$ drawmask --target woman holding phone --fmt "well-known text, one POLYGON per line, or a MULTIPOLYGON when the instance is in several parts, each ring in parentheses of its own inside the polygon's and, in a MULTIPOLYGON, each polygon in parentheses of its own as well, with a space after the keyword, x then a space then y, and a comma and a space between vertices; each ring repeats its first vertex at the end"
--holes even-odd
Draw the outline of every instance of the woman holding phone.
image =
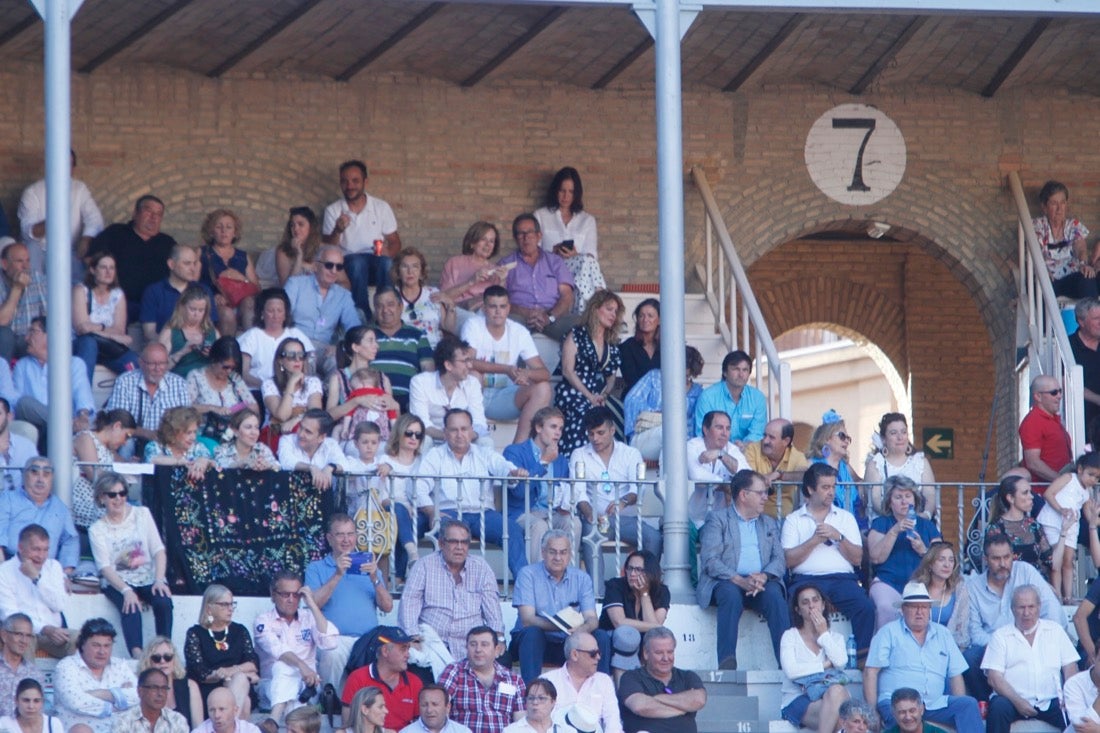
POLYGON ((598 290, 606 288, 606 283, 597 259, 597 227, 595 217, 584 210, 582 181, 577 170, 572 167, 563 167, 555 174, 548 188, 543 206, 534 212, 542 235, 541 242, 542 248, 564 258, 574 277, 576 288, 575 312, 582 312, 589 298, 598 290))

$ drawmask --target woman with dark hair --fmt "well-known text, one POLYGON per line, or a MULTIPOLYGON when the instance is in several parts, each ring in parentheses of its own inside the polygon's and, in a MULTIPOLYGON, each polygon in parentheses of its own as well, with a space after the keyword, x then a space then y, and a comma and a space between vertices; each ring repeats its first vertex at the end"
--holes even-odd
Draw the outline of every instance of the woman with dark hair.
POLYGON ((294 432, 297 428, 303 414, 309 409, 322 407, 322 385, 317 377, 307 375, 305 370, 306 350, 303 342, 295 338, 285 338, 278 344, 273 378, 264 380, 261 390, 273 437, 294 432))
POLYGON ((138 367, 138 355, 131 350, 132 339, 127 333, 127 308, 125 296, 119 284, 115 257, 108 252, 99 252, 91 256, 90 265, 83 282, 74 287, 72 294, 73 355, 84 359, 90 382, 94 382, 94 370, 97 363, 102 364, 118 374, 138 367))
POLYGON ((313 345, 306 335, 294 325, 290 300, 285 290, 281 288, 271 288, 260 293, 256 300, 256 325, 237 338, 242 352, 242 372, 246 383, 250 388, 259 389, 265 379, 271 379, 274 373, 275 355, 279 342, 288 337, 298 339, 305 347, 307 353, 313 354, 313 345))
POLYGON ((443 337, 443 331, 456 333, 456 317, 454 303, 437 288, 428 285, 427 261, 423 253, 415 248, 408 247, 401 250, 394 258, 390 276, 401 302, 401 319, 404 324, 424 331, 430 345, 434 348, 443 337))
POLYGON ((1029 480, 1017 475, 1009 475, 1001 480, 993 498, 990 519, 985 531, 985 536, 1004 534, 1010 538, 1013 552, 1017 560, 1033 565, 1049 580, 1051 576, 1053 551, 1040 525, 1032 516, 1034 498, 1029 480))
MULTIPOLYGON (((558 451, 568 454, 587 441, 582 419, 591 407, 609 406, 616 379, 615 373, 621 365, 618 343, 619 331, 625 308, 619 296, 607 290, 600 290, 593 295, 585 309, 580 324, 573 327, 563 342, 559 372, 563 378, 556 391, 554 404, 565 414, 565 423, 558 451)), ((612 409, 620 423, 617 432, 621 432, 622 408, 617 403, 612 409)))
MULTIPOLYGON (((935 479, 930 463, 921 451, 916 451, 909 438, 907 418, 902 413, 890 412, 883 415, 880 421, 878 432, 874 437, 874 449, 866 460, 864 480, 870 484, 882 484, 886 478, 899 475, 908 477, 919 487, 922 495, 924 508, 920 515, 931 519, 935 511, 935 479)), ((883 515, 889 514, 884 488, 869 488, 871 504, 876 514, 883 515)))
POLYGON ((959 647, 965 650, 969 645, 969 596, 967 586, 962 577, 954 545, 942 540, 933 541, 909 580, 924 583, 932 600, 930 620, 948 628, 959 647))
POLYGON ((620 346, 622 365, 622 394, 624 398, 635 383, 651 370, 660 368, 660 302, 655 298, 647 298, 638 304, 633 313, 635 325, 634 335, 624 340, 620 346))
POLYGON ((80 466, 73 483, 72 508, 74 522, 80 527, 89 527, 103 515, 103 510, 94 499, 92 482, 99 473, 107 470, 115 462, 121 460, 117 452, 129 440, 137 426, 134 417, 126 410, 116 409, 97 413, 94 430, 81 431, 73 437, 73 450, 77 461, 88 465, 80 466))
POLYGON ((608 579, 605 584, 605 594, 598 628, 612 631, 622 626, 630 626, 643 633, 654 627, 664 625, 670 606, 670 591, 662 581, 662 573, 659 561, 653 553, 646 550, 635 551, 627 556, 620 577, 608 579))
POLYGON ((471 225, 464 236, 461 248, 462 254, 449 258, 444 265, 439 286, 441 294, 454 302, 457 310, 458 329, 465 317, 481 308, 484 290, 493 285, 503 285, 506 277, 506 268, 497 267, 490 260, 498 255, 500 244, 500 237, 498 228, 489 222, 479 221, 471 225))
POLYGON ((201 251, 202 268, 200 280, 215 293, 215 305, 218 310, 218 322, 223 334, 234 335, 252 326, 255 295, 260 292, 260 283, 251 260, 245 251, 236 246, 242 235, 241 219, 232 210, 220 208, 210 212, 200 229, 204 245, 201 251))
POLYGON ((211 320, 210 301, 205 289, 197 285, 191 285, 186 288, 179 298, 171 316, 159 336, 159 340, 168 353, 169 364, 173 372, 184 377, 188 376, 192 371, 209 363, 208 359, 210 348, 219 335, 211 320))
POLYGON ((800 586, 790 599, 790 616, 793 626, 783 634, 780 644, 780 666, 783 672, 781 716, 797 728, 810 728, 822 733, 831 733, 835 730, 841 705, 851 697, 846 689, 847 679, 844 673, 848 660, 844 637, 830 628, 829 618, 836 610, 816 585, 809 583, 800 586))
POLYGON ((1033 219, 1033 225, 1052 283, 1055 295, 1077 299, 1097 296, 1096 269, 1100 253, 1100 247, 1090 256, 1087 243, 1089 231, 1077 218, 1068 216, 1069 191, 1064 184, 1053 180, 1045 182, 1038 195, 1042 215, 1033 219))
POLYGON ((95 502, 106 509, 106 514, 89 528, 89 537, 96 567, 105 582, 104 593, 120 613, 123 634, 127 648, 135 659, 142 655, 142 607, 144 603, 153 609, 156 634, 171 638, 173 614, 172 596, 166 577, 166 550, 149 508, 129 505, 127 484, 121 475, 107 471, 97 479, 94 486, 95 502))
POLYGON ((208 362, 204 368, 191 371, 186 378, 193 406, 203 414, 210 413, 227 418, 246 408, 259 411, 259 406, 241 374, 243 358, 237 339, 231 336, 222 336, 210 345, 208 362))
MULTIPOLYGON (((330 376, 327 386, 327 401, 325 407, 336 423, 359 408, 383 412, 398 409, 398 402, 393 398, 391 384, 387 375, 381 374, 383 395, 366 394, 348 398, 352 390, 350 383, 351 377, 358 370, 370 367, 372 361, 377 357, 379 346, 376 333, 367 325, 354 326, 346 332, 338 353, 338 362, 344 364, 330 376)), ((388 440, 390 433, 388 421, 385 425, 379 424, 383 441, 388 440)))
POLYGON ((316 263, 316 257, 322 243, 320 229, 316 215, 310 207, 300 206, 289 209, 289 216, 282 239, 275 249, 275 265, 279 284, 284 286, 289 277, 304 273, 313 273, 316 263))
POLYGON ((576 287, 576 310, 581 311, 595 292, 607 287, 598 262, 596 218, 584 210, 582 181, 577 170, 571 167, 564 167, 557 172, 551 181, 544 199, 544 205, 534 212, 541 234, 541 245, 544 250, 552 252, 564 258, 574 276, 576 287))
POLYGON ((552 716, 558 696, 556 687, 551 681, 540 677, 527 684, 525 701, 526 705, 526 712, 524 717, 504 727, 502 733, 549 733, 552 729, 554 733, 576 733, 576 729, 569 726, 554 723, 552 716))
POLYGON ((0 733, 65 733, 65 728, 58 717, 44 715, 45 705, 43 688, 37 679, 25 678, 19 681, 15 690, 15 703, 14 716, 5 716, 0 719, 0 733))

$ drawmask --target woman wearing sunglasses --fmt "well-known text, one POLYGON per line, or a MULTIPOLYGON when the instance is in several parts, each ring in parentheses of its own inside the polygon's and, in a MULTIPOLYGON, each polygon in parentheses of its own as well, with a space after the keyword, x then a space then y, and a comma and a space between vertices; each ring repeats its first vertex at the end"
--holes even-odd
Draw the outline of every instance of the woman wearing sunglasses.
POLYGON ((261 391, 273 434, 287 434, 295 431, 304 413, 310 408, 322 408, 322 386, 319 378, 306 375, 307 352, 303 341, 296 338, 286 338, 278 344, 273 377, 263 381, 261 391))
POLYGON ((170 637, 172 632, 173 603, 166 577, 166 550, 150 512, 146 507, 136 507, 128 503, 128 488, 122 476, 113 472, 105 472, 96 479, 93 489, 94 500, 106 509, 106 514, 89 528, 89 536, 95 563, 106 583, 104 593, 119 610, 126 647, 135 659, 142 655, 142 603, 148 604, 153 610, 156 634, 170 637))
POLYGON ((306 335, 294 325, 290 300, 285 290, 281 288, 271 288, 259 293, 256 304, 256 325, 238 337, 242 358, 241 372, 250 388, 257 390, 261 387, 263 380, 273 378, 276 354, 280 342, 286 338, 295 338, 305 345, 307 353, 313 353, 313 345, 306 335))
POLYGON ((149 668, 156 668, 168 676, 170 687, 166 707, 180 713, 187 719, 192 729, 201 725, 203 718, 202 714, 203 708, 199 687, 195 681, 187 679, 181 657, 168 636, 155 636, 147 644, 139 662, 139 674, 149 668))
POLYGON ((388 480, 390 473, 413 477, 418 473, 425 434, 425 424, 412 413, 405 413, 398 418, 384 450, 378 461, 379 475, 391 486, 398 526, 398 542, 395 552, 396 574, 399 579, 405 579, 408 565, 418 559, 417 539, 430 529, 430 518, 415 509, 415 482, 414 478, 388 480), (412 523, 414 515, 416 519, 416 529, 412 523))
POLYGON ((857 485, 862 479, 853 470, 850 463, 850 448, 852 439, 841 416, 831 409, 823 415, 823 424, 817 427, 812 434, 808 455, 812 463, 827 463, 838 471, 836 491, 834 503, 854 514, 861 532, 866 533, 868 526, 868 519, 866 509, 866 498, 861 493, 857 485))

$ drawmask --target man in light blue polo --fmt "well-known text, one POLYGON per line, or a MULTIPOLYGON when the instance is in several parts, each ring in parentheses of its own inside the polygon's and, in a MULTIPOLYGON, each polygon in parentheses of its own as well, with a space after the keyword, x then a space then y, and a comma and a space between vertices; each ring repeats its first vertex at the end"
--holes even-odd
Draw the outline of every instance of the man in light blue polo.
POLYGON ((702 435, 702 421, 707 413, 718 410, 729 415, 731 423, 730 441, 743 449, 744 444, 762 440, 767 419, 767 399, 760 390, 748 384, 752 369, 752 361, 748 354, 740 349, 728 353, 722 364, 723 379, 704 390, 696 402, 694 416, 694 435, 702 435))
POLYGON ((52 492, 53 482, 53 468, 50 459, 44 456, 34 456, 27 461, 24 467, 22 488, 0 492, 0 540, 3 544, 4 560, 15 556, 20 532, 29 524, 41 525, 49 535, 49 557, 59 561, 67 574, 71 575, 79 559, 79 540, 70 509, 52 492))
POLYGON ((341 680, 352 648, 359 637, 376 627, 378 610, 388 614, 393 608, 393 600, 377 567, 376 558, 353 568, 351 554, 357 548, 357 534, 354 521, 347 514, 335 513, 329 520, 326 538, 331 554, 307 565, 304 584, 310 587, 315 601, 326 618, 340 630, 334 649, 320 650, 318 656, 318 673, 324 681, 342 690, 341 680))
POLYGON ((540 676, 543 663, 564 664, 564 644, 567 634, 547 617, 561 616, 560 612, 566 609, 579 613, 583 620, 569 631, 585 631, 595 636, 600 650, 599 671, 609 673, 611 660, 611 634, 598 628, 592 578, 571 564, 572 544, 568 531, 554 529, 546 532, 542 540, 542 562, 525 566, 516 577, 513 602, 518 611, 516 625, 512 632, 512 657, 518 657, 521 677, 527 682, 540 676))
POLYGON ((924 583, 910 582, 905 586, 900 604, 902 617, 883 626, 873 637, 863 676, 864 699, 875 702, 885 725, 893 725, 895 721, 891 703, 891 695, 900 688, 913 688, 919 692, 925 704, 925 719, 933 722, 948 723, 959 731, 982 731, 984 727, 976 699, 966 696, 962 673, 968 666, 952 635, 944 626, 930 622, 931 599, 924 583))
POLYGON ((286 281, 285 290, 290 300, 295 325, 305 333, 317 348, 317 365, 319 373, 327 373, 335 367, 335 355, 334 336, 338 325, 345 330, 363 324, 356 310, 351 293, 335 281, 344 270, 344 255, 339 246, 325 244, 318 253, 314 274, 305 273, 291 277, 286 281))

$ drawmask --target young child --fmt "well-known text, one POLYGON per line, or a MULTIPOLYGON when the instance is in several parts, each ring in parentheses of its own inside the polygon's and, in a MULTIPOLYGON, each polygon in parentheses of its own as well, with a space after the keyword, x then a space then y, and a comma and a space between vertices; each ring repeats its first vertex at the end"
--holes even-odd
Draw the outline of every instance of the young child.
POLYGON ((320 733, 322 722, 321 715, 314 706, 302 706, 296 708, 286 715, 285 722, 287 733, 320 733))
MULTIPOLYGON (((370 473, 378 470, 377 456, 381 441, 381 429, 374 421, 361 421, 355 428, 345 452, 351 454, 354 447, 354 454, 349 456, 349 473, 370 473)), ((367 500, 369 493, 373 490, 377 492, 381 487, 385 494, 383 483, 378 476, 354 476, 348 480, 347 492, 348 514, 353 517, 361 509, 369 509, 367 500)))
POLYGON ((1090 497, 1092 488, 1100 479, 1100 452, 1083 453, 1077 460, 1075 472, 1061 475, 1051 483, 1044 494, 1045 504, 1036 518, 1043 529, 1049 543, 1053 547, 1051 584, 1065 603, 1071 603, 1075 553, 1071 548, 1075 547, 1078 534, 1081 508, 1090 497))
MULTIPOLYGON (((376 423, 381 430, 381 442, 388 439, 392 420, 396 419, 397 412, 392 410, 385 413, 368 408, 360 406, 344 417, 341 423, 339 441, 352 441, 357 426, 366 420, 376 423)), ((385 394, 383 387, 383 379, 381 373, 375 369, 361 368, 353 373, 349 381, 350 392, 347 396, 347 401, 362 396, 380 396, 385 394)))

